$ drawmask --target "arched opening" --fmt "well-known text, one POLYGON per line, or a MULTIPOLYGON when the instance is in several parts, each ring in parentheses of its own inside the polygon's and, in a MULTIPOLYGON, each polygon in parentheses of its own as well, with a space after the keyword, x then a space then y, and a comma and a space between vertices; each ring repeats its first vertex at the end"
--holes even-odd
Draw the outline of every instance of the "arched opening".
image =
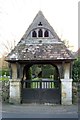
MULTIPOLYGON (((42 88, 45 88, 46 84, 46 83, 47 82, 48 82, 52 80, 56 81, 55 82, 51 84, 50 82, 49 84, 47 83, 48 87, 47 85, 47 88, 55 88, 59 87, 59 78, 60 80, 59 73, 57 67, 54 66, 50 64, 40 64, 36 65, 33 65, 30 67, 32 71, 32 80, 41 80, 42 82, 45 81, 47 81, 42 83, 42 88)), ((35 86, 36 86, 36 85, 35 84, 35 86)), ((34 87, 34 86, 33 85, 33 87, 34 87)))
POLYGON ((43 33, 42 29, 39 29, 38 33, 38 37, 43 37, 43 33))
POLYGON ((37 35, 36 31, 33 31, 32 33, 32 37, 37 37, 37 35))
POLYGON ((60 88, 60 78, 57 66, 50 64, 46 63, 48 64, 46 64, 42 62, 43 63, 31 63, 24 66, 23 74, 22 95, 22 103, 43 103, 41 104, 46 103, 51 103, 60 104, 61 102, 61 97, 60 93, 61 95, 60 88))
POLYGON ((47 29, 44 33, 44 37, 49 37, 49 33, 47 29))
MULTIPOLYGON (((32 65, 27 65, 24 67, 23 74, 23 80, 35 81, 39 80, 44 81, 44 80, 49 81, 50 80, 54 80, 53 87, 54 88, 55 87, 59 87, 60 78, 59 73, 57 66, 56 66, 49 64, 30 64, 32 65)), ((25 84, 26 89, 27 87, 30 88, 35 88, 33 84, 33 87, 30 82, 28 83, 25 84)), ((35 83, 36 85, 36 82, 35 83)))

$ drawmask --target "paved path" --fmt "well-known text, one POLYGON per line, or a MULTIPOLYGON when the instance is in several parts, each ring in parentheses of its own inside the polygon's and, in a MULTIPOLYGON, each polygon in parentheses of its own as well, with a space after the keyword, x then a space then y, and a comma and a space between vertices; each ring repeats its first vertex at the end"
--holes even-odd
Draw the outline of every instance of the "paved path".
POLYGON ((4 104, 2 108, 2 114, 3 118, 78 118, 78 106, 76 105, 67 106, 57 105, 50 105, 34 104, 26 104, 16 105, 4 104))

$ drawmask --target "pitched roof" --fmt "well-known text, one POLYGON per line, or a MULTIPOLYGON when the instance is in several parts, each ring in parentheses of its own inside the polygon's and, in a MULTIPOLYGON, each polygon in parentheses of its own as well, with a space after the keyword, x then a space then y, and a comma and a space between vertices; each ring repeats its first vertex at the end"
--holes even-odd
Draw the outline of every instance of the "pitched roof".
POLYGON ((41 23, 42 23, 42 27, 50 30, 53 35, 56 39, 60 40, 58 36, 54 30, 45 17, 42 12, 43 11, 39 11, 37 15, 36 16, 27 30, 23 36, 21 40, 25 40, 25 37, 26 39, 28 35, 31 31, 32 30, 39 27, 38 24, 41 23))
POLYGON ((54 30, 50 25, 46 19, 41 11, 40 10, 34 19, 32 23, 29 27, 28 29, 23 36, 20 41, 14 49, 14 51, 13 49, 6 58, 7 61, 12 61, 16 60, 14 61, 21 60, 64 60, 68 59, 70 60, 74 59, 74 57, 64 44, 60 39, 54 30), (40 27, 45 28, 52 32, 53 37, 45 38, 41 37, 43 38, 34 38, 28 37, 30 32, 36 28, 41 28, 37 25, 40 23, 43 25, 40 27))

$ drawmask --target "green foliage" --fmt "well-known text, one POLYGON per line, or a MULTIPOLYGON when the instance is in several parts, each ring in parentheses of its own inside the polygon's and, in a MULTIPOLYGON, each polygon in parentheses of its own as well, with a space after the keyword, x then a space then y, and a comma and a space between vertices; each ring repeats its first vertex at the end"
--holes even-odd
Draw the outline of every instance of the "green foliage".
POLYGON ((1 69, 0 72, 0 81, 2 81, 9 80, 8 75, 9 77, 9 70, 7 69, 1 69), (5 75, 5 76, 4 77, 4 75, 5 75))
POLYGON ((50 76, 54 74, 54 72, 55 68, 51 65, 44 65, 42 68, 42 73, 43 71, 42 77, 45 78, 50 78, 50 76))
POLYGON ((2 76, 2 70, 0 70, 0 76, 2 76))
POLYGON ((32 75, 35 75, 35 77, 42 78, 47 78, 58 79, 56 78, 57 74, 56 75, 57 72, 55 67, 49 64, 45 64, 41 65, 42 64, 38 65, 34 65, 30 68, 32 68, 32 75))
POLYGON ((28 78, 27 79, 31 80, 32 78, 32 69, 30 68, 27 73, 28 75, 27 76, 28 78))
POLYGON ((7 69, 4 69, 0 70, 0 76, 5 76, 3 75, 9 76, 9 70, 7 69))
POLYGON ((79 57, 74 61, 72 73, 72 77, 74 81, 80 81, 80 57, 79 57))
POLYGON ((36 76, 36 78, 41 71, 41 65, 34 65, 30 68, 32 68, 32 74, 36 76))
POLYGON ((10 79, 7 77, 2 77, 1 76, 0 81, 8 81, 10 79))

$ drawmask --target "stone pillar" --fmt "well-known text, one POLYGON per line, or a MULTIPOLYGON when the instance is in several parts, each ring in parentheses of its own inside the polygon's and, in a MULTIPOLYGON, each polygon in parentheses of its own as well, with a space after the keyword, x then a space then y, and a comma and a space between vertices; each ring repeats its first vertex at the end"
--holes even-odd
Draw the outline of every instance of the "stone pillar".
POLYGON ((9 102, 11 103, 15 103, 13 104, 18 103, 22 102, 21 101, 21 80, 17 78, 17 65, 12 63, 11 65, 12 69, 12 79, 10 79, 10 93, 9 96, 10 94, 9 102))
POLYGON ((11 78, 10 80, 10 95, 9 102, 12 103, 17 104, 15 103, 20 103, 21 101, 21 83, 19 79, 16 80, 15 78, 14 82, 11 78))
POLYGON ((66 105, 71 105, 72 103, 72 79, 70 79, 70 64, 66 63, 64 65, 64 77, 65 78, 61 79, 61 104, 66 105))
POLYGON ((71 105, 72 103, 72 79, 61 79, 61 104, 66 105, 71 105))

